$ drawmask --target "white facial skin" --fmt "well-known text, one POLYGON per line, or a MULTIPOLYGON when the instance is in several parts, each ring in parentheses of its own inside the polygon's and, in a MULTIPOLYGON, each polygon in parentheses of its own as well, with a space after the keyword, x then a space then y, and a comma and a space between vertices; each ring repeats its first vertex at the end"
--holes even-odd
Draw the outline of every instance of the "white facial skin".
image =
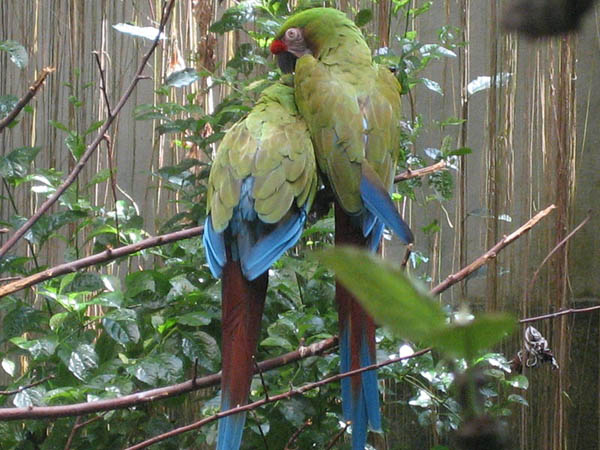
POLYGON ((300 28, 289 28, 285 33, 282 40, 287 46, 287 51, 291 53, 298 58, 306 54, 310 54, 311 52, 308 48, 304 39, 303 33, 300 28))

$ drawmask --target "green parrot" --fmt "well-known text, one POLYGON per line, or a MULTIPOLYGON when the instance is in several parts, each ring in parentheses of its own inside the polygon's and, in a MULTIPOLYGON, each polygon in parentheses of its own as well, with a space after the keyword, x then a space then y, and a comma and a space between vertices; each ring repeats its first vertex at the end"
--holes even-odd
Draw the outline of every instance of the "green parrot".
MULTIPOLYGON (((413 241, 412 233, 400 216, 390 197, 400 145, 401 100, 399 83, 388 69, 373 62, 370 50, 357 26, 341 12, 328 8, 313 8, 293 15, 282 26, 270 47, 284 73, 294 72, 295 97, 298 109, 308 125, 315 149, 319 169, 335 196, 335 245, 354 245, 377 250, 385 224, 407 244, 413 241)), ((336 295, 339 317, 341 370, 344 372, 375 363, 375 324, 349 292, 337 282, 336 295)), ((351 421, 353 448, 362 450, 366 442, 368 426, 377 431, 381 428, 376 372, 369 371, 342 381, 342 407, 345 420, 351 421)))
MULTIPOLYGON (((315 156, 307 125, 299 115, 295 104, 293 87, 278 83, 264 90, 257 103, 247 117, 235 124, 225 135, 217 151, 209 176, 207 213, 203 241, 209 267, 214 276, 222 279, 222 358, 221 411, 227 410, 247 403, 254 366, 253 357, 260 334, 260 328, 268 281, 268 269, 286 250, 295 245, 300 237, 317 188, 317 173, 315 156)), ((219 419, 217 450, 234 450, 240 447, 245 420, 245 412, 219 419)))

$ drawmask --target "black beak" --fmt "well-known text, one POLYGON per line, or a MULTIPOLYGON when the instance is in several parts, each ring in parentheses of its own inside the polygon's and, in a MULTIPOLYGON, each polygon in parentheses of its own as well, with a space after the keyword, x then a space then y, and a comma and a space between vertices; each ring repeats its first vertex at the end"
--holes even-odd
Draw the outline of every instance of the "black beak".
POLYGON ((297 59, 298 58, 291 53, 286 51, 287 52, 282 52, 277 55, 278 64, 283 73, 293 73, 295 69, 295 64, 297 59))

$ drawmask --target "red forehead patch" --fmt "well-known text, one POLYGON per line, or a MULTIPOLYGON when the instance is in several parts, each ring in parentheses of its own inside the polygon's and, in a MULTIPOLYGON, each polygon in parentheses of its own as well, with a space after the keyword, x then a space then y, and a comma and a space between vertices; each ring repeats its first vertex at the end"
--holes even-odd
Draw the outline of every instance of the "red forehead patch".
POLYGON ((271 53, 276 54, 278 54, 282 52, 287 51, 287 47, 286 45, 283 41, 276 39, 271 43, 270 48, 271 53))

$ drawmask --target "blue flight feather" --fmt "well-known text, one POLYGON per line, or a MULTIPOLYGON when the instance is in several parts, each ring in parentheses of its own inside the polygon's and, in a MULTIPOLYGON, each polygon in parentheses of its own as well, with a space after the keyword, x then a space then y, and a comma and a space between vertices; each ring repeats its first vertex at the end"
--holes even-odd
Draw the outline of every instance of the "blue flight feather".
POLYGON ((244 275, 249 280, 253 280, 269 269, 270 266, 281 257, 284 252, 296 244, 302 233, 303 227, 306 220, 306 214, 303 209, 294 213, 284 222, 280 223, 270 232, 262 236, 244 255, 240 254, 240 258, 244 275))
MULTIPOLYGON (((223 450, 240 449, 244 426, 247 413, 243 412, 220 418, 218 426, 218 438, 216 450, 223 450)), ((228 410, 238 405, 231 405, 226 396, 223 402, 222 401, 221 410, 223 411, 228 410)), ((220 395, 226 395, 223 391, 220 395)))
POLYGON ((222 270, 226 262, 226 253, 223 233, 219 233, 215 232, 212 223, 210 214, 205 220, 203 238, 203 242, 209 267, 212 274, 215 278, 221 278, 222 270))
POLYGON ((380 220, 402 240, 406 244, 413 242, 413 236, 411 231, 407 224, 402 219, 388 193, 381 185, 380 180, 373 180, 367 171, 363 170, 360 185, 360 194, 366 209, 380 220))
MULTIPOLYGON (((365 409, 369 424, 372 429, 377 431, 381 430, 381 422, 379 400, 379 393, 377 381, 377 373, 373 370, 362 372, 362 393, 361 397, 365 399, 365 409)), ((362 368, 373 364, 376 362, 371 356, 368 346, 367 336, 363 332, 360 359, 362 368)))

